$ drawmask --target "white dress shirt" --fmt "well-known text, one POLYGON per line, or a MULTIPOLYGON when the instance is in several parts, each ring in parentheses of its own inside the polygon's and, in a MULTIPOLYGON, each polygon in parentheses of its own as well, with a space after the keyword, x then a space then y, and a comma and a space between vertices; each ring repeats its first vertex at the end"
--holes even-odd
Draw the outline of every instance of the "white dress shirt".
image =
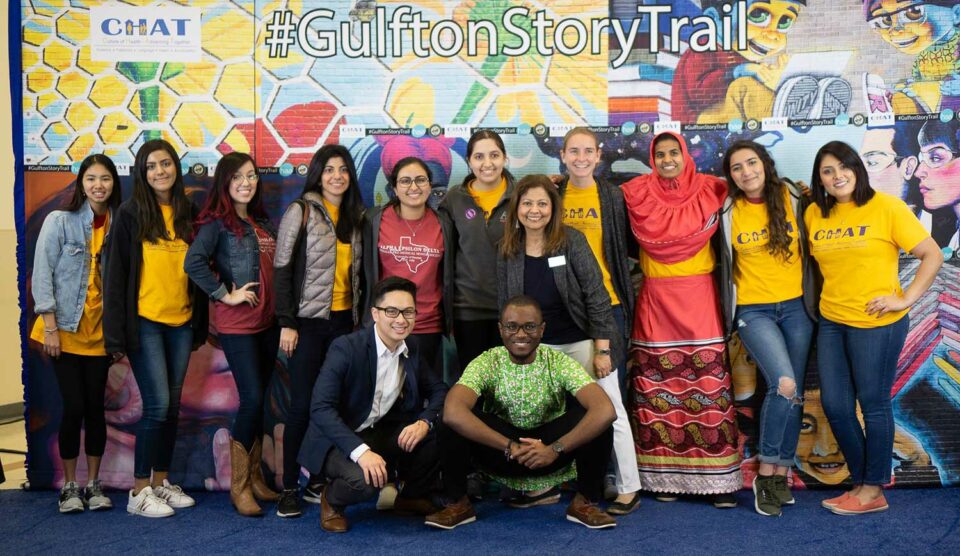
MULTIPOLYGON (((360 432, 372 426, 385 415, 389 412, 401 393, 403 385, 403 374, 400 369, 401 357, 406 357, 409 352, 404 340, 392 353, 381 339, 375 327, 374 332, 377 356, 376 382, 371 411, 366 419, 354 432, 360 432)), ((357 462, 360 456, 370 449, 364 442, 350 453, 351 460, 357 462)))

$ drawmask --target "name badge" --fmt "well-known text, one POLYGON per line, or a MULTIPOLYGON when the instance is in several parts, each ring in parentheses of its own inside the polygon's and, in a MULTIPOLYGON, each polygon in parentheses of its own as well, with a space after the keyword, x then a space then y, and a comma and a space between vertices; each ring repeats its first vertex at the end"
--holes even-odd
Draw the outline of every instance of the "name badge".
POLYGON ((548 258, 548 264, 550 268, 554 268, 560 266, 562 266, 566 264, 565 256, 561 255, 557 256, 548 258))

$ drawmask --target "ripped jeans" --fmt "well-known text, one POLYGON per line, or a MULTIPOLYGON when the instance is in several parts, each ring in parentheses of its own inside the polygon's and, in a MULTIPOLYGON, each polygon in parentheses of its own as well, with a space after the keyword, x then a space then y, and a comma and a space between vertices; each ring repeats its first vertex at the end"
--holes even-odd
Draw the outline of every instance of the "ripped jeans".
POLYGON ((735 321, 742 343, 756 363, 767 384, 767 389, 760 415, 760 462, 789 467, 794 465, 802 413, 804 375, 813 332, 813 323, 806 312, 801 297, 782 302, 766 304, 738 305, 735 321))

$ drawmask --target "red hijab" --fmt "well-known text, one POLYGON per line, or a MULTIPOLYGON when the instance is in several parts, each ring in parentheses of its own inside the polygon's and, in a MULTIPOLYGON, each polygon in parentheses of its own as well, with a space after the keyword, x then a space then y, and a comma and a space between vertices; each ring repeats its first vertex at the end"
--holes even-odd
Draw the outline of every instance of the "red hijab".
POLYGON ((680 135, 668 132, 679 144, 682 152, 683 166, 681 173, 678 177, 671 179, 661 177, 654 163, 655 158, 654 151, 655 139, 650 148, 651 174, 637 177, 622 185, 631 229, 642 249, 655 261, 666 264, 672 264, 688 260, 701 250, 716 230, 718 223, 717 214, 727 194, 727 186, 725 180, 709 175, 697 173, 695 163, 689 154, 684 140, 680 135))

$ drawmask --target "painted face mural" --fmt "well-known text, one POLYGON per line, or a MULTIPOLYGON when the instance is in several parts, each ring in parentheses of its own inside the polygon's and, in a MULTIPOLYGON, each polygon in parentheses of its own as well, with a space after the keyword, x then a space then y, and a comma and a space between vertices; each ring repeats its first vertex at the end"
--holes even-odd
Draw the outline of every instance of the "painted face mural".
POLYGON ((772 1, 754 1, 749 4, 746 15, 748 48, 740 53, 748 60, 757 62, 766 58, 780 54, 787 46, 787 34, 794 25, 802 7, 802 3, 791 1, 774 0, 772 1))
POLYGON ((868 2, 869 7, 866 14, 868 23, 884 40, 905 54, 916 55, 939 43, 951 38, 955 34, 956 8, 950 6, 954 2, 927 2, 888 0, 873 0, 868 2))

